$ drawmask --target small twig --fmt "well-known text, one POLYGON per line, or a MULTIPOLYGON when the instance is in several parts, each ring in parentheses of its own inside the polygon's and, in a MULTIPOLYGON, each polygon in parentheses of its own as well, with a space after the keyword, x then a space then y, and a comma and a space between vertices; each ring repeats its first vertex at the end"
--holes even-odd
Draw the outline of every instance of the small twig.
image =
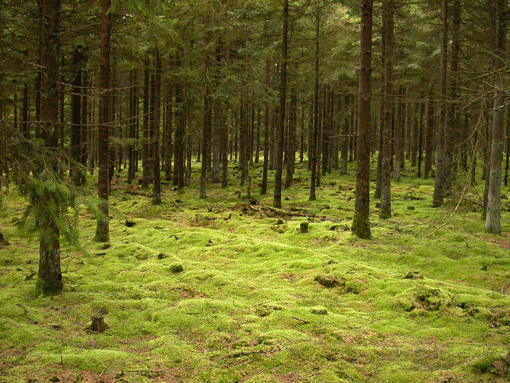
POLYGON ((25 312, 25 314, 28 314, 28 310, 22 305, 23 304, 17 303, 17 306, 21 307, 25 312))
POLYGON ((344 375, 346 377, 351 380, 355 380, 353 378, 346 373, 342 371, 338 371, 337 369, 337 373, 344 375))
POLYGON ((311 323, 311 322, 295 317, 291 316, 291 318, 301 322, 305 324, 307 324, 311 323))

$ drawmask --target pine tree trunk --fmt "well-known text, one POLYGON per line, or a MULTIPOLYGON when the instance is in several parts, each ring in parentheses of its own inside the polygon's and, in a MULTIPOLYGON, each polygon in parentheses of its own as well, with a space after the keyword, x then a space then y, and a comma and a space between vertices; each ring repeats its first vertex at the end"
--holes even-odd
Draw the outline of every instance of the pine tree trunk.
POLYGON ((493 7, 495 8, 497 20, 495 28, 496 42, 494 52, 494 99, 492 115, 492 138, 490 164, 488 197, 487 204, 485 228, 491 233, 497 234, 501 234, 501 191, 502 165, 504 142, 504 121, 505 103, 503 73, 505 66, 503 59, 505 55, 508 8, 507 0, 493 0, 493 7))
POLYGON ((319 68, 320 60, 319 56, 320 48, 320 15, 318 7, 316 10, 315 31, 315 45, 314 88, 314 92, 311 105, 311 113, 313 117, 312 126, 311 139, 309 143, 309 160, 311 173, 310 180, 310 188, 309 201, 316 201, 316 195, 317 175, 318 171, 317 167, 318 161, 318 149, 319 127, 319 89, 320 91, 319 82, 319 68))
POLYGON ((435 130, 434 132, 435 124, 435 112, 433 96, 433 87, 431 83, 429 86, 427 106, 427 117, 425 129, 425 152, 424 175, 424 179, 428 179, 430 177, 430 173, 432 169, 432 165, 434 158, 434 148, 435 130))
POLYGON ((184 106, 184 85, 182 82, 176 85, 176 111, 175 116, 176 118, 175 143, 174 178, 174 183, 177 187, 179 195, 180 194, 184 193, 185 173, 185 134, 186 126, 184 106))
MULTIPOLYGON (((263 166, 263 172, 262 177, 260 194, 264 196, 267 192, 268 177, 269 161, 269 154, 270 146, 269 142, 270 128, 270 113, 269 104, 266 100, 264 103, 264 134, 263 155, 264 159, 263 166)), ((269 88, 270 72, 270 64, 269 60, 266 60, 265 71, 265 84, 267 88, 269 88)))
POLYGON ((74 51, 73 55, 74 77, 72 83, 73 87, 73 91, 71 103, 71 110, 72 114, 71 119, 72 124, 71 133, 71 158, 76 162, 71 165, 71 174, 74 184, 78 186, 83 185, 84 179, 81 173, 77 168, 77 164, 81 162, 82 132, 82 128, 81 124, 82 120, 81 116, 82 108, 82 67, 86 57, 83 55, 81 46, 77 46, 74 51))
POLYGON ((352 232, 358 237, 364 239, 370 239, 371 235, 370 222, 369 218, 370 188, 369 182, 370 178, 370 156, 371 112, 370 108, 371 102, 371 62, 372 40, 372 20, 373 0, 362 0, 361 4, 360 63, 358 112, 358 142, 357 157, 356 180, 356 191, 355 208, 352 227, 352 232))
POLYGON ((110 177, 109 140, 109 132, 111 125, 111 89, 110 66, 110 44, 111 22, 110 12, 111 0, 101 0, 101 6, 102 10, 101 17, 101 33, 100 56, 100 76, 99 87, 101 91, 99 109, 99 134, 98 141, 99 155, 98 196, 101 199, 100 208, 102 215, 98 220, 96 229, 95 240, 99 242, 109 242, 109 208, 108 204, 109 196, 110 177))
POLYGON ((284 138, 285 125, 286 107, 287 75, 288 43, 289 6, 289 0, 284 0, 283 9, 282 49, 280 81, 279 108, 279 114, 276 138, 275 177, 275 186, 273 202, 273 206, 276 208, 282 208, 282 186, 283 164, 284 138))
POLYGON ((286 175, 285 188, 291 187, 293 182, 294 169, 295 165, 295 154, 296 150, 295 146, 296 140, 297 112, 297 92, 295 87, 293 86, 290 92, 289 117, 287 147, 286 175))
MULTIPOLYGON (((54 149, 58 147, 58 126, 57 122, 59 93, 58 88, 59 50, 58 52, 60 0, 43 0, 42 5, 41 56, 40 60, 41 68, 40 100, 41 112, 40 117, 41 135, 46 147, 54 149)), ((60 212, 59 201, 55 195, 50 194, 45 196, 44 204, 53 210, 51 214, 47 214, 39 221, 39 232, 40 236, 39 249, 39 262, 38 279, 36 285, 36 291, 48 296, 60 293, 63 287, 60 258, 60 234, 53 215, 58 216, 60 212)), ((46 164, 51 168, 56 164, 46 164)))
POLYGON ((393 118, 393 109, 394 105, 393 98, 393 54, 394 4, 393 0, 385 0, 383 4, 383 61, 384 81, 383 118, 381 122, 382 128, 382 138, 383 142, 381 160, 381 187, 380 218, 386 219, 391 217, 391 172, 392 150, 393 142, 392 138, 393 118))
POLYGON ((153 168, 152 172, 153 178, 153 187, 152 204, 157 205, 161 204, 162 201, 161 196, 161 170, 160 153, 161 109, 161 88, 162 66, 160 52, 156 49, 155 56, 155 72, 152 90, 152 103, 154 107, 151 120, 152 120, 152 129, 153 133, 152 138, 152 162, 153 168))
POLYGON ((446 136, 446 113, 447 97, 446 93, 447 79, 447 59, 448 33, 448 7, 447 0, 442 0, 442 10, 441 15, 442 25, 441 48, 440 84, 440 94, 442 99, 439 113, 440 119, 437 140, 436 174, 435 179, 435 186, 432 205, 434 208, 442 205, 445 196, 450 187, 451 180, 450 165, 451 160, 447 149, 446 136))

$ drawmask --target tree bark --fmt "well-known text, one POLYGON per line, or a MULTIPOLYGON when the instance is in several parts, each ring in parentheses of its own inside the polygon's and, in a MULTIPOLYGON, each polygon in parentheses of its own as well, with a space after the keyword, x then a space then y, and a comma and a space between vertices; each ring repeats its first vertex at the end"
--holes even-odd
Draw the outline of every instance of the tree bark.
POLYGON ((381 187, 380 218, 386 219, 391 217, 391 171, 392 149, 393 142, 392 138, 393 116, 393 47, 394 13, 394 0, 385 0, 383 4, 383 48, 384 94, 383 103, 382 136, 383 143, 382 147, 381 164, 381 187))
POLYGON ((440 120, 437 139, 437 146, 436 169, 435 186, 432 206, 435 207, 441 206, 446 194, 451 189, 451 159, 449 149, 449 144, 447 141, 447 121, 446 117, 447 101, 447 59, 448 33, 448 4, 447 0, 442 0, 442 10, 441 15, 442 25, 441 48, 440 83, 440 95, 441 99, 440 120))
MULTIPOLYGON (((40 60, 41 67, 40 100, 41 112, 40 116, 41 136, 47 148, 54 149, 58 148, 58 107, 59 93, 58 84, 59 52, 58 48, 59 28, 60 0, 42 0, 42 20, 40 60)), ((63 288, 60 257, 60 235, 55 218, 60 215, 60 204, 58 198, 50 192, 41 203, 45 204, 46 208, 53 210, 43 216, 39 223, 39 264, 38 277, 35 290, 48 296, 60 293, 63 288)), ((56 164, 51 163, 46 165, 53 168, 56 164)))
POLYGON ((83 47, 80 45, 75 48, 73 55, 74 77, 72 82, 73 88, 71 103, 71 110, 72 114, 71 119, 72 124, 71 133, 71 157, 74 162, 71 168, 71 174, 75 185, 80 186, 84 183, 84 178, 82 173, 78 168, 77 164, 81 163, 82 149, 83 142, 82 137, 83 128, 81 125, 82 120, 81 116, 82 108, 82 72, 85 56, 82 51, 83 47))
POLYGON ((283 20, 282 43, 282 51, 280 81, 279 108, 279 115, 276 139, 275 178, 275 186, 273 204, 275 208, 282 208, 282 185, 283 163, 284 139, 286 108, 287 75, 288 45, 289 4, 289 0, 284 0, 283 9, 283 20))
POLYGON ((99 86, 101 93, 99 107, 99 134, 98 141, 99 155, 98 196, 101 201, 100 206, 101 216, 98 220, 96 229, 95 240, 99 242, 109 242, 109 208, 108 204, 109 196, 110 177, 109 142, 109 131, 111 127, 112 120, 111 113, 111 87, 110 64, 110 47, 111 19, 109 11, 111 4, 111 0, 101 0, 101 30, 100 53, 100 73, 99 86))
POLYGON ((370 188, 369 182, 370 178, 370 156, 371 112, 370 108, 371 102, 371 61, 372 39, 372 22, 373 0, 362 0, 361 4, 360 63, 359 86, 358 115, 358 142, 356 176, 356 191, 355 208, 352 227, 353 234, 362 239, 370 239, 371 235, 370 222, 369 218, 370 188))
POLYGON ((161 59, 159 50, 156 50, 155 55, 155 69, 154 80, 152 90, 152 103, 154 107, 151 120, 152 122, 152 159, 153 171, 152 169, 153 177, 153 187, 152 204, 157 205, 161 204, 162 201, 161 196, 161 175, 160 150, 161 100, 161 89, 162 67, 161 59))
POLYGON ((485 227, 490 233, 501 234, 501 191, 502 169, 502 162, 504 143, 504 114, 505 110, 504 97, 504 83, 503 79, 505 64, 503 60, 505 55, 508 8, 507 0, 493 0, 493 6, 496 12, 496 24, 495 28, 496 42, 494 52, 494 97, 492 117, 492 137, 490 163, 488 196, 485 227))

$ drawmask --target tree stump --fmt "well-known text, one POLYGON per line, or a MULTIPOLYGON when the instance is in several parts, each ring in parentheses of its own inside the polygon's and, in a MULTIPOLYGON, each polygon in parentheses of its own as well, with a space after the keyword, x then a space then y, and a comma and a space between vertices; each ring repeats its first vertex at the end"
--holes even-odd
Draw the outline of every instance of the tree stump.
POLYGON ((86 329, 88 332, 92 332, 97 333, 104 332, 108 327, 108 326, 104 321, 104 316, 98 313, 95 313, 91 318, 92 324, 86 329))
POLYGON ((308 233, 309 225, 309 223, 307 222, 303 222, 301 223, 300 224, 300 233, 308 233))

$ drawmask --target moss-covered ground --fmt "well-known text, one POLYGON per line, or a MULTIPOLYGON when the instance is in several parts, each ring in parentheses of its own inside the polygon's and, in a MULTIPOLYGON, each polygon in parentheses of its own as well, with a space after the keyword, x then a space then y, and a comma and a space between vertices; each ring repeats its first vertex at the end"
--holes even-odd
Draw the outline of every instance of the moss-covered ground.
MULTIPOLYGON (((372 240, 359 240, 350 233, 354 202, 354 169, 349 176, 328 175, 322 178, 316 201, 308 201, 309 177, 305 165, 297 171, 294 185, 283 192, 283 211, 272 210, 272 188, 267 196, 259 196, 257 183, 252 184, 252 201, 244 199, 246 188, 209 185, 207 199, 199 199, 197 180, 180 196, 171 185, 164 185, 163 204, 153 207, 149 191, 125 185, 122 179, 114 179, 112 194, 111 241, 107 245, 93 242, 96 223, 84 208, 80 217, 81 250, 64 246, 61 259, 66 291, 56 297, 35 296, 34 291, 38 260, 38 244, 15 229, 23 210, 23 199, 12 189, 4 193, 0 216, 0 230, 6 240, 0 244, 0 382, 313 382, 502 382, 508 380, 510 331, 510 250, 508 200, 503 200, 503 236, 486 234, 479 210, 480 186, 469 189, 455 215, 451 215, 462 193, 458 192, 441 208, 431 208, 434 181, 417 179, 413 173, 406 173, 402 182, 392 186, 392 218, 380 221, 374 199, 371 203, 372 240), (103 316, 108 329, 98 334, 87 330, 94 314, 103 316), (308 221, 308 233, 300 233, 300 224, 308 221)), ((260 180, 261 166, 251 169, 253 180, 260 180)))

